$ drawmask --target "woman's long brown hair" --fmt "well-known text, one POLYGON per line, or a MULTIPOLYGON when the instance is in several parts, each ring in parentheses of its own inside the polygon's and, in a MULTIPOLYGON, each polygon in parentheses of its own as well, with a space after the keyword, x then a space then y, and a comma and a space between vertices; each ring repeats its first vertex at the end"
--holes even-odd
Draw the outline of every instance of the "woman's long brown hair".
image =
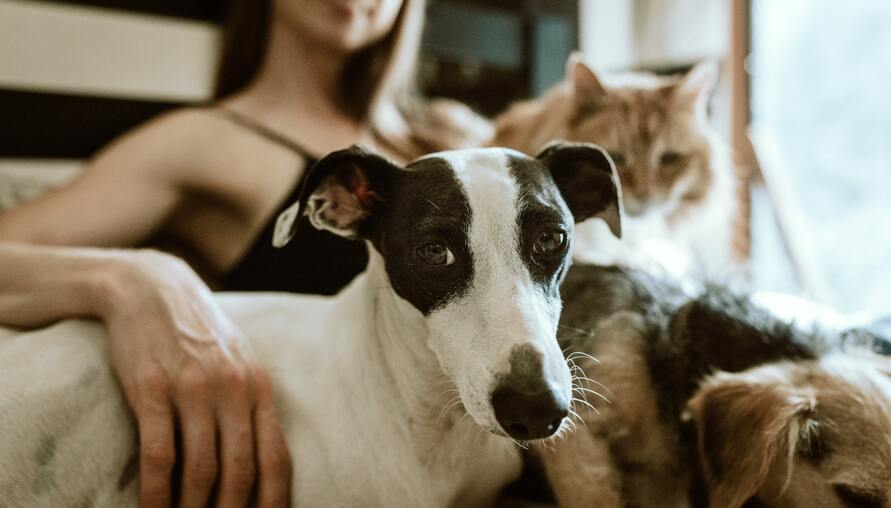
MULTIPOLYGON (((411 159, 426 152, 482 144, 491 132, 487 122, 462 105, 448 101, 427 102, 415 91, 415 65, 418 57, 426 0, 405 0, 392 30, 378 42, 356 53, 347 64, 341 85, 345 109, 370 128, 377 141, 405 159, 411 159)), ((214 94, 217 100, 244 88, 257 74, 262 64, 270 30, 273 0, 230 0, 227 14, 223 22, 222 47, 214 94)))
POLYGON ((232 94, 246 86, 258 74, 265 52, 270 28, 271 0, 229 0, 227 12, 222 24, 222 44, 214 91, 214 98, 219 99, 232 94))

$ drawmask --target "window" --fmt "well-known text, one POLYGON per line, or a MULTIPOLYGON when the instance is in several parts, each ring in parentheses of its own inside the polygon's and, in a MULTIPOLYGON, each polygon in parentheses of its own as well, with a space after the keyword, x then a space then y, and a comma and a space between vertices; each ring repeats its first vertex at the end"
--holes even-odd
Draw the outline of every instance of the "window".
POLYGON ((786 183, 779 205, 790 208, 797 219, 790 224, 799 251, 810 258, 811 277, 817 282, 818 296, 843 311, 888 311, 891 307, 891 29, 891 3, 868 0, 837 2, 830 0, 752 0, 752 33, 750 58, 752 123, 755 144, 761 154, 764 144, 771 145, 770 156, 761 160, 766 176, 775 171, 786 183))

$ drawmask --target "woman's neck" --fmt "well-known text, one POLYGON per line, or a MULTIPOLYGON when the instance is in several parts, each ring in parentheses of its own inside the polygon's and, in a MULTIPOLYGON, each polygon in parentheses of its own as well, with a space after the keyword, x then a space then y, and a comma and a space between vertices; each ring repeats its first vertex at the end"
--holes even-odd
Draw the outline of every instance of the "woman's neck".
POLYGON ((296 33, 283 21, 274 19, 270 27, 269 44, 258 74, 250 84, 226 101, 232 106, 260 120, 265 124, 301 141, 307 125, 335 126, 338 130, 349 134, 358 133, 359 122, 342 110, 341 79, 349 58, 349 53, 326 48, 296 33))

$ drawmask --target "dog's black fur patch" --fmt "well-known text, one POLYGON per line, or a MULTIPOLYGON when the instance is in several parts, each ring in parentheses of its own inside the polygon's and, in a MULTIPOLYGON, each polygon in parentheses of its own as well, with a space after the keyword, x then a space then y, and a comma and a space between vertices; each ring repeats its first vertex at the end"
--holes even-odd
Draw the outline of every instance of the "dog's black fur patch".
POLYGON ((508 156, 511 174, 519 186, 517 227, 519 233, 517 247, 520 257, 524 262, 534 282, 541 287, 548 298, 559 298, 559 287, 571 262, 569 254, 571 245, 571 223, 573 219, 565 201, 557 190, 547 168, 538 160, 525 157, 508 156), (560 251, 546 256, 536 255, 533 250, 533 246, 540 233, 548 229, 566 232, 565 243, 560 251))
POLYGON ((397 293, 426 315, 465 293, 473 279, 474 265, 468 241, 471 217, 469 201, 451 167, 443 158, 431 157, 413 163, 394 180, 389 196, 370 236, 374 245, 383 256, 393 288, 397 293), (443 266, 426 265, 417 255, 417 249, 431 242, 443 243, 455 256, 454 264, 443 266))

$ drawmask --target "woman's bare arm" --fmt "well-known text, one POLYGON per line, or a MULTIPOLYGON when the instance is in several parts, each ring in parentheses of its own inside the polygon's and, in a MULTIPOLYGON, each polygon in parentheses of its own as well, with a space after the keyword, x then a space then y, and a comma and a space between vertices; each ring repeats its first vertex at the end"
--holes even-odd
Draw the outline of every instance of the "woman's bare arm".
POLYGON ((171 472, 175 461, 184 464, 180 506, 204 506, 216 484, 221 505, 244 506, 256 482, 260 506, 283 506, 287 503, 290 474, 289 454, 275 413, 269 381, 239 329, 218 309, 209 290, 182 260, 156 251, 53 247, 0 242, 0 323, 25 327, 39 326, 65 317, 86 316, 100 318, 108 328, 110 357, 128 401, 138 420, 140 443, 140 499, 143 506, 171 506, 171 472), (177 457, 174 445, 174 428, 183 434, 184 457, 177 457))
MULTIPOLYGON (((71 183, 11 210, 0 213, 0 242, 16 242, 21 244, 104 247, 133 245, 145 241, 175 207, 179 197, 174 172, 175 156, 163 149, 163 145, 175 145, 175 135, 190 121, 182 115, 174 114, 152 122, 122 137, 92 159, 71 183)), ((83 316, 100 317, 96 297, 105 293, 116 272, 111 269, 122 254, 92 249, 50 249, 0 243, 0 323, 21 326, 39 326, 60 319, 83 316)))
POLYGON ((201 146, 183 141, 194 137, 195 124, 201 122, 200 113, 186 111, 162 117, 125 135, 97 154, 71 183, 59 189, 49 192, 22 206, 0 214, 0 240, 16 241, 48 245, 111 246, 127 246, 145 242, 174 210, 183 195, 180 183, 189 165, 193 165, 201 146), (195 149, 191 154, 185 150, 188 146, 195 149))
POLYGON ((113 278, 114 264, 120 262, 113 251, 106 252, 95 249, 53 249, 37 246, 0 241, 0 324, 28 328, 46 325, 58 320, 73 317, 98 317, 104 304, 102 297, 113 278))
POLYGON ((143 243, 160 227, 182 198, 181 182, 195 156, 184 151, 184 145, 201 152, 194 142, 193 119, 188 115, 159 120, 130 134, 97 156, 74 183, 11 212, 0 214, 0 324, 32 327, 71 317, 94 317, 103 320, 108 330, 111 362, 138 421, 140 440, 140 501, 143 506, 171 506, 171 472, 175 461, 184 465, 180 506, 205 506, 215 485, 220 506, 244 506, 256 482, 261 506, 284 505, 288 496, 290 468, 286 445, 276 417, 267 375, 257 364, 243 335, 216 306, 209 289, 182 260, 155 251, 76 248, 71 245, 124 246, 143 243), (177 458, 174 443, 174 428, 182 434, 184 454, 177 458))

